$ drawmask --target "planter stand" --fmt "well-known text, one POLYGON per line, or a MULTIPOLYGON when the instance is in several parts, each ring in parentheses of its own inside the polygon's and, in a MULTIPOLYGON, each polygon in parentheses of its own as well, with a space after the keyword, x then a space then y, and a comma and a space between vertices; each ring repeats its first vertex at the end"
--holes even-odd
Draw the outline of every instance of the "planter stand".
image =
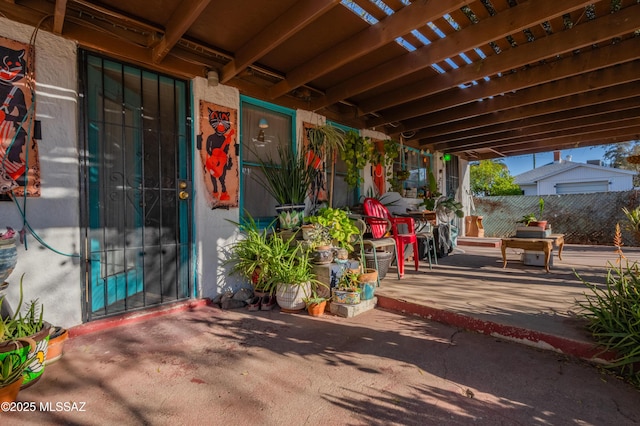
POLYGON ((368 311, 374 309, 377 303, 377 298, 373 297, 372 299, 362 301, 358 304, 350 305, 333 302, 331 302, 329 306, 331 314, 337 315, 341 317, 348 318, 354 317, 360 314, 368 311))

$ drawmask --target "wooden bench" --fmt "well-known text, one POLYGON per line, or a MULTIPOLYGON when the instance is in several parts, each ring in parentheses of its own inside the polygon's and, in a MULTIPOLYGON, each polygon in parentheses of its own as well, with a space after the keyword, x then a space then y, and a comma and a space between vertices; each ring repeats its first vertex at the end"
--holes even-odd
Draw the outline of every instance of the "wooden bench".
POLYGON ((554 234, 554 236, 550 236, 550 238, 503 238, 501 241, 501 249, 503 261, 503 268, 506 268, 507 263, 506 252, 506 247, 519 248, 525 250, 543 251, 545 256, 545 261, 544 261, 546 272, 549 272, 549 262, 553 248, 554 241, 559 248, 559 257, 561 261, 561 253, 564 243, 563 234, 554 234))

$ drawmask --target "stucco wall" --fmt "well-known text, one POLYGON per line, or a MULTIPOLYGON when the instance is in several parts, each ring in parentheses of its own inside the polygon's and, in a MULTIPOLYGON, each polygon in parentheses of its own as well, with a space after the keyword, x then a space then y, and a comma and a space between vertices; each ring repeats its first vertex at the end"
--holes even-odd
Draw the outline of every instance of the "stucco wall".
MULTIPOLYGON (((229 276, 227 266, 223 265, 229 245, 237 238, 237 227, 229 221, 239 222, 239 208, 219 209, 212 210, 207 204, 204 194, 206 188, 204 183, 203 166, 199 155, 194 150, 193 157, 194 171, 193 178, 194 198, 193 202, 195 227, 196 282, 199 290, 198 295, 202 297, 214 297, 226 290, 235 291, 244 284, 235 276, 229 276)), ((208 118, 199 116, 199 104, 201 100, 236 109, 240 118, 240 97, 237 89, 222 85, 209 87, 205 78, 194 78, 192 82, 193 104, 192 114, 193 118, 194 139, 199 132, 200 120, 208 118)))
MULTIPOLYGON (((36 119, 42 121, 42 139, 39 143, 39 156, 41 168, 42 197, 26 199, 26 217, 31 227, 45 243, 61 253, 78 255, 80 251, 78 171, 77 75, 76 44, 44 31, 39 31, 36 40, 36 62, 35 66, 36 84, 36 119)), ((8 299, 14 308, 17 303, 20 277, 24 274, 24 286, 25 300, 38 299, 44 306, 44 318, 55 325, 70 326, 81 322, 81 271, 79 258, 59 254, 41 244, 32 236, 28 235, 26 248, 22 245, 18 247, 18 265, 9 279, 8 299)), ((28 43, 34 29, 0 17, 0 35, 7 38, 28 43)), ((0 207, 0 228, 10 226, 17 230, 23 229, 23 219, 14 202, 1 202, 0 207)))

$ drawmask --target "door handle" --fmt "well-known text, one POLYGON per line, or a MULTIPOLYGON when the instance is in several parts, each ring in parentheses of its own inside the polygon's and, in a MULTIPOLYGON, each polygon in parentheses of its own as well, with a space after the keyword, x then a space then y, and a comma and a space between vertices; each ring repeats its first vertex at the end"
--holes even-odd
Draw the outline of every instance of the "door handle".
POLYGON ((188 192, 184 190, 179 192, 179 197, 181 200, 185 200, 189 198, 189 194, 188 192))

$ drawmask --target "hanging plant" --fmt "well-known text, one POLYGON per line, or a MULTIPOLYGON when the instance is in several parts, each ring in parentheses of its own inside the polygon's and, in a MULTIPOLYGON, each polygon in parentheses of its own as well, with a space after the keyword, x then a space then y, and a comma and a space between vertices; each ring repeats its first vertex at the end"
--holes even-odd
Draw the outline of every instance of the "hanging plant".
POLYGON ((344 148, 341 152, 341 158, 345 163, 347 169, 345 178, 345 182, 351 187, 356 187, 364 182, 361 172, 371 160, 374 146, 370 138, 360 136, 356 131, 349 131, 344 138, 344 148))
POLYGON ((389 184, 393 186, 393 165, 396 159, 399 155, 398 147, 398 143, 392 139, 388 139, 380 142, 372 151, 371 160, 371 164, 376 165, 381 164, 385 170, 385 176, 389 184))

